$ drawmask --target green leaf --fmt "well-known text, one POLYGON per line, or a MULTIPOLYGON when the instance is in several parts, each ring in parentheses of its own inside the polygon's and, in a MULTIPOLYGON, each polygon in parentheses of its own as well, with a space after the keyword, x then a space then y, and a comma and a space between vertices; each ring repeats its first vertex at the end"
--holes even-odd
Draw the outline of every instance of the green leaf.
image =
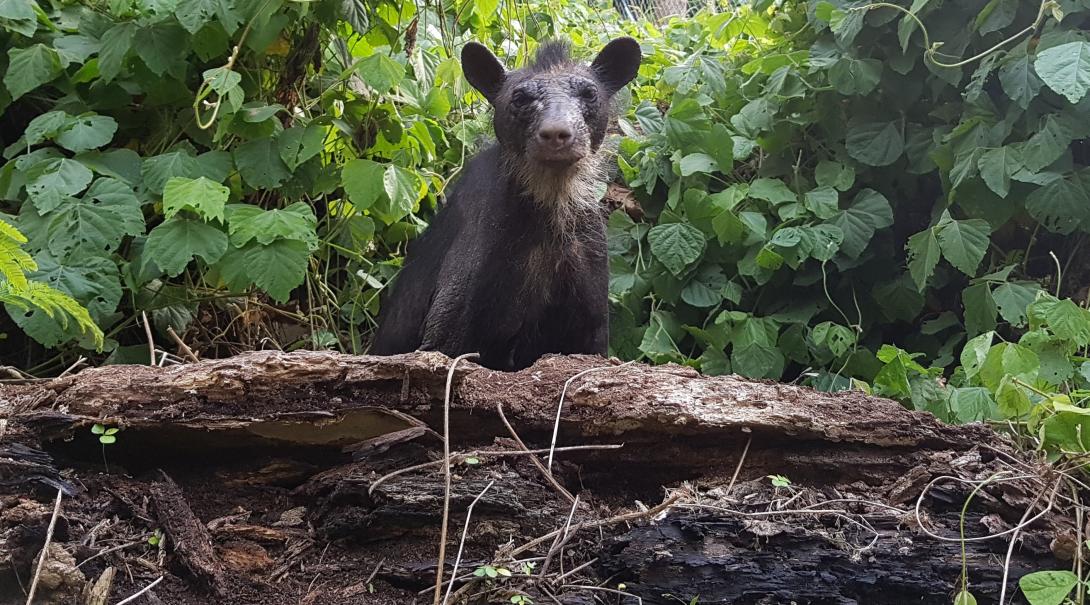
POLYGON ((1084 309, 1069 299, 1059 300, 1053 299, 1049 300, 1045 299, 1036 303, 1034 308, 1040 311, 1049 328, 1054 334, 1062 339, 1070 341, 1080 348, 1090 345, 1090 312, 1084 309))
POLYGON ((776 380, 782 376, 785 360, 783 354, 774 346, 755 342, 740 347, 736 346, 732 351, 731 358, 732 369, 740 375, 754 379, 766 378, 776 380))
POLYGON ((364 81, 379 94, 387 93, 405 78, 405 67, 393 60, 383 53, 377 52, 362 60, 357 68, 357 72, 364 81))
POLYGON ((1067 150, 1073 139, 1073 128, 1069 121, 1058 114, 1047 114, 1043 119, 1040 126, 1028 140, 1017 147, 1022 157, 1024 166, 1032 172, 1037 172, 1049 166, 1058 160, 1067 150))
POLYGON ((1019 585, 1022 591, 1030 605, 1061 605, 1073 589, 1079 582, 1078 576, 1071 572, 1066 571, 1040 571, 1027 574, 1019 578, 1019 585))
POLYGON ((266 245, 258 244, 247 246, 243 257, 247 272, 256 286, 267 292, 277 302, 286 302, 289 298, 291 291, 302 283, 305 277, 309 255, 307 244, 301 241, 286 239, 280 239, 266 245))
POLYGON ((1071 177, 1054 180, 1030 193, 1025 202, 1027 212, 1050 231, 1064 235, 1072 233, 1082 222, 1090 217, 1090 195, 1082 184, 1071 177))
POLYGON ((1010 188, 1010 177, 1023 168, 1021 156, 1017 149, 1009 146, 995 148, 983 152, 978 160, 978 168, 982 178, 990 189, 1004 199, 1008 195, 1010 188))
POLYGON ((1027 319, 1027 308, 1035 299, 1040 289, 1034 282, 1018 283, 1006 282, 996 287, 992 294, 1001 316, 1004 320, 1016 327, 1025 327, 1027 319))
POLYGON ((822 160, 818 164, 815 170, 815 179, 819 187, 833 187, 838 190, 842 191, 846 191, 854 185, 855 181, 855 171, 853 167, 837 162, 822 160))
POLYGON ((113 138, 118 126, 116 121, 112 117, 89 114, 70 119, 59 132, 56 137, 57 144, 75 153, 79 153, 101 147, 109 143, 113 138))
POLYGON ((34 205, 40 213, 45 213, 61 205, 70 196, 76 195, 87 187, 93 178, 92 172, 80 162, 66 158, 49 160, 35 167, 28 176, 26 187, 27 193, 34 205))
POLYGON ((0 0, 0 19, 5 19, 13 21, 23 21, 35 19, 34 3, 30 0, 0 0))
POLYGON ((704 236, 697 228, 685 223, 658 224, 649 231, 647 237, 653 254, 673 275, 678 276, 703 253, 706 243, 704 236))
POLYGON ((1023 109, 1027 109, 1030 103, 1037 95, 1044 84, 1035 71, 1031 55, 1027 51, 1027 43, 1023 42, 1014 48, 1001 63, 999 71, 999 77, 1004 93, 1023 109))
POLYGON ((144 27, 135 32, 133 44, 139 51, 138 56, 149 69, 157 75, 161 76, 169 72, 174 73, 184 72, 186 65, 184 58, 188 50, 189 37, 184 29, 172 23, 160 23, 148 27, 144 27))
POLYGON ((840 94, 848 96, 858 95, 862 96, 867 95, 874 91, 881 79, 882 71, 882 62, 876 59, 865 59, 861 60, 846 56, 842 56, 829 70, 829 81, 840 94))
POLYGON ((712 227, 718 241, 721 245, 738 244, 743 241, 748 230, 747 226, 730 210, 725 210, 717 215, 712 221, 712 227))
POLYGON ((847 256, 854 259, 859 257, 873 237, 876 230, 888 227, 893 224, 893 213, 888 201, 882 194, 870 189, 864 189, 858 193, 849 207, 838 214, 830 223, 842 229, 844 237, 841 249, 847 256))
POLYGON ((979 34, 983 35, 1002 30, 1011 24, 1016 16, 1019 0, 991 0, 979 13, 975 21, 975 26, 979 34))
POLYGON ((798 197, 796 193, 790 190, 784 182, 778 179, 762 178, 758 178, 750 185, 748 197, 767 201, 774 205, 778 205, 784 203, 797 201, 798 197))
POLYGON ((125 235, 137 235, 145 232, 145 224, 139 201, 130 186, 121 181, 110 178, 96 180, 81 199, 70 198, 53 212, 48 214, 49 222, 47 230, 49 249, 60 258, 67 258, 73 253, 83 256, 101 256, 117 249, 125 235))
POLYGON ((714 265, 703 265, 681 291, 681 297, 684 302, 695 307, 704 308, 712 307, 720 303, 723 299, 723 289, 727 286, 728 281, 721 268, 714 265))
POLYGON ((269 137, 263 137, 242 144, 235 149, 234 154, 235 164, 246 183, 255 189, 274 189, 290 178, 291 174, 281 159, 275 141, 269 137))
POLYGON ((342 184, 349 199, 356 208, 361 211, 371 207, 383 195, 384 189, 383 180, 385 169, 383 165, 368 159, 354 159, 344 164, 341 174, 342 184))
POLYGON ((1011 381, 1010 377, 1005 376, 1001 382, 996 392, 996 401, 998 409, 1004 418, 1016 419, 1024 416, 1030 412, 1033 405, 1024 388, 1011 381))
POLYGON ((805 193, 804 200, 805 207, 811 211, 815 216, 821 219, 829 219, 835 217, 840 208, 838 206, 839 198, 837 190, 830 186, 822 186, 805 193))
POLYGON ((1050 47, 1038 53, 1035 63, 1036 71, 1041 80, 1053 90, 1067 98, 1071 104, 1079 103, 1090 88, 1090 43, 1083 41, 1077 41, 1050 47))
POLYGON ((424 194, 421 188, 423 184, 416 172, 390 163, 385 168, 382 181, 386 196, 379 201, 371 210, 373 214, 388 225, 397 222, 412 212, 416 204, 424 194))
MULTIPOLYGON (((26 275, 33 282, 41 282, 72 297, 87 309, 96 322, 101 322, 115 311, 122 296, 122 290, 115 262, 102 256, 76 256, 62 260, 44 250, 34 256, 39 269, 26 275)), ((40 309, 27 312, 9 306, 7 311, 17 325, 29 336, 44 346, 52 347, 80 336, 79 328, 71 323, 66 328, 60 319, 54 319, 40 309)))
POLYGON ((876 167, 889 165, 901 157, 904 150, 904 138, 896 122, 863 122, 849 125, 847 136, 845 143, 850 156, 863 164, 876 167))
POLYGON ((230 193, 228 188, 203 176, 196 179, 181 177, 171 177, 165 184, 163 196, 163 211, 165 218, 169 219, 183 209, 195 212, 206 220, 224 220, 224 209, 230 193))
POLYGON ((324 129, 318 126, 311 125, 306 127, 295 126, 287 129, 280 133, 277 140, 280 156, 289 171, 294 171, 297 167, 322 151, 326 133, 324 129))
POLYGON ((951 388, 948 404, 958 421, 963 423, 983 421, 989 419, 998 418, 998 409, 996 403, 987 389, 979 387, 951 388))
POLYGON ((977 602, 974 596, 967 590, 964 590, 959 592, 956 596, 954 601, 954 605, 977 605, 977 602))
MULTIPOLYGON (((175 15, 183 27, 191 34, 195 34, 217 14, 228 17, 229 5, 221 2, 225 0, 178 0, 176 4, 175 15)), ((232 25, 229 19, 225 19, 224 27, 230 34, 232 25)))
POLYGON ((124 22, 116 25, 101 36, 101 47, 99 53, 99 69, 102 81, 107 84, 119 75, 131 48, 133 39, 138 27, 132 22, 124 22))
POLYGON ((965 372, 966 378, 971 379, 978 375, 986 360, 995 336, 994 332, 988 331, 973 338, 967 342, 960 356, 960 361, 965 372))
POLYGON ((9 48, 8 53, 9 61, 3 81, 14 100, 46 83, 51 81, 61 74, 62 68, 59 56, 55 50, 39 43, 23 48, 9 48))
POLYGON ((82 64, 93 54, 100 52, 101 45, 97 39, 83 35, 66 35, 53 39, 53 46, 58 52, 64 64, 82 64))
POLYGON ((233 245, 240 248, 254 240, 263 245, 269 244, 278 239, 295 240, 305 242, 310 250, 316 249, 318 245, 316 230, 317 220, 311 207, 304 202, 296 202, 283 209, 264 210, 259 207, 247 204, 240 204, 229 206, 229 231, 233 245))
POLYGON ((65 111, 50 111, 35 117, 27 126, 23 134, 27 145, 32 146, 47 140, 53 139, 62 128, 68 123, 70 117, 65 111))
POLYGON ((924 290, 940 259, 940 248, 934 229, 929 228, 910 237, 907 242, 906 249, 909 255, 908 265, 909 273, 920 292, 924 290))
POLYGON ((157 264, 167 275, 172 277, 181 273, 192 259, 199 257, 209 264, 215 263, 226 251, 228 244, 228 237, 224 232, 200 220, 176 215, 156 227, 149 233, 144 253, 151 254, 157 264))
POLYGON ((965 312, 965 320, 966 330, 969 335, 974 336, 994 329, 996 325, 996 317, 997 309, 988 284, 982 283, 970 286, 962 291, 962 301, 965 312))
POLYGON ((990 227, 986 220, 979 219, 953 220, 941 221, 935 229, 938 242, 944 258, 960 271, 971 277, 975 275, 981 261, 987 250, 990 239, 990 227))
POLYGON ((718 170, 718 165, 715 159, 708 155, 703 153, 693 153, 682 158, 680 162, 680 171, 682 176, 690 176, 694 174, 701 173, 709 174, 718 170))
POLYGON ((163 194, 166 183, 173 177, 181 177, 193 179, 204 177, 218 183, 226 179, 232 166, 230 153, 218 151, 208 152, 199 156, 193 156, 183 151, 173 151, 146 159, 142 165, 141 172, 145 185, 150 192, 159 195, 163 194))

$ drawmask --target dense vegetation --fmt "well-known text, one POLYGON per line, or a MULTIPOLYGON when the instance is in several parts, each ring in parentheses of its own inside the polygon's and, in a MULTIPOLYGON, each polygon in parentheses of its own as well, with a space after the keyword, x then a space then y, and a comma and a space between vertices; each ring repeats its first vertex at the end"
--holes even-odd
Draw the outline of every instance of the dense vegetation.
POLYGON ((1090 176, 1085 138, 1090 130, 1090 1, 916 0, 911 4, 766 0, 660 24, 619 20, 611 7, 564 0, 514 3, 474 0, 438 5, 385 0, 115 0, 88 3, 0 0, 1 140, 6 162, 0 170, 0 298, 7 306, 3 362, 37 374, 59 371, 89 349, 103 362, 148 362, 147 335, 164 344, 172 331, 207 357, 256 347, 366 349, 383 288, 396 274, 405 247, 426 225, 445 187, 488 131, 488 111, 461 77, 456 50, 467 39, 483 39, 511 64, 520 64, 545 37, 565 36, 586 56, 622 30, 643 43, 646 64, 621 106, 617 178, 609 196, 626 208, 610 215, 614 353, 623 358, 691 364, 706 372, 803 381, 825 389, 868 388, 956 422, 987 418, 1067 418, 1057 406, 1090 385, 1090 315, 1085 308, 1090 267, 1078 259, 1090 225, 1090 176))

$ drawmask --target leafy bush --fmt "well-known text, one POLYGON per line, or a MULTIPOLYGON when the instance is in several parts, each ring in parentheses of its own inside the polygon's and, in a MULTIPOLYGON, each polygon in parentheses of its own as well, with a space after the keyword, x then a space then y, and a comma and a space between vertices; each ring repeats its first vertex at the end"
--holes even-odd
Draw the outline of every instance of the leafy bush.
MULTIPOLYGON (((1023 345, 1042 357, 1078 342, 1038 333, 1025 309, 1045 288, 1084 299, 1088 266, 1076 261, 1090 223, 1086 138, 1090 122, 1090 43, 1087 36, 1090 3, 1078 2, 1034 4, 1002 0, 916 1, 909 7, 839 1, 785 2, 768 10, 750 7, 673 22, 661 32, 648 28, 643 37, 650 52, 621 150, 620 168, 654 226, 614 213, 610 222, 615 315, 613 349, 618 355, 692 364, 707 373, 730 372, 777 379, 805 373, 820 388, 845 388, 852 378, 873 381, 894 362, 910 367, 913 362, 888 344, 923 354, 927 365, 949 373, 967 339, 995 330, 1014 340, 1027 330, 1036 335, 1023 345)), ((1074 366, 1054 366, 1053 385, 1074 378, 1074 366)), ((928 408, 924 399, 893 392, 928 408)))

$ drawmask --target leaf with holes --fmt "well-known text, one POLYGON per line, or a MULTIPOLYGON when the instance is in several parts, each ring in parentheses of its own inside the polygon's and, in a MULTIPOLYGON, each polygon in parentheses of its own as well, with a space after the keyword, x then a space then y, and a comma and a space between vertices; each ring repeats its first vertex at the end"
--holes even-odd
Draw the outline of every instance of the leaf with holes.
POLYGON ((116 179, 104 178, 96 181, 81 198, 71 198, 47 216, 49 220, 47 229, 49 249, 60 258, 68 258, 72 255, 83 256, 101 256, 117 249, 125 235, 137 235, 145 232, 145 224, 139 201, 130 186, 116 179))
POLYGON ((1064 235, 1072 233, 1082 222, 1090 217, 1090 196, 1082 183, 1073 176, 1057 179, 1031 192, 1025 202, 1027 212, 1048 230, 1064 235))
POLYGON ((34 167, 30 172, 26 186, 27 193, 37 210, 41 213, 49 212, 64 203, 68 198, 81 192, 90 184, 93 177, 92 171, 78 161, 66 158, 61 158, 46 161, 34 167))
POLYGON ((77 153, 99 148, 109 143, 113 138, 118 126, 116 121, 112 117, 90 114, 72 118, 59 132, 56 137, 56 142, 64 148, 77 153))
POLYGON ((1027 574, 1019 578, 1019 586, 1031 605, 1060 605, 1067 597, 1079 582, 1079 577, 1073 573, 1066 571, 1040 571, 1027 574))
POLYGON ((194 212, 206 220, 215 220, 224 221, 224 208, 229 196, 229 189, 203 176, 196 179, 192 179, 184 177, 171 177, 164 186, 163 201, 163 215, 168 219, 174 216, 181 210, 188 210, 194 212))

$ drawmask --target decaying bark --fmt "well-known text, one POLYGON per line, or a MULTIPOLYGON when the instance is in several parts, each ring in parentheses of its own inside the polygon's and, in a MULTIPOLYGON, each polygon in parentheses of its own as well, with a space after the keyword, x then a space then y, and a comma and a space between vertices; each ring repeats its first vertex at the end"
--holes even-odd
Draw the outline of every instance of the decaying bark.
MULTIPOLYGON (((452 513, 446 572, 463 546, 451 602, 505 602, 522 593, 540 603, 635 603, 610 589, 640 596, 644 603, 822 603, 949 603, 962 584, 961 509, 977 481, 989 481, 966 508, 965 536, 1000 534, 1045 511, 1016 532, 1019 542, 1007 566, 1007 536, 964 542, 969 587, 980 603, 996 602, 1006 564, 1009 596, 1017 594, 1016 579, 1030 570, 1068 568, 1080 536, 1064 512, 1070 486, 1031 463, 984 425, 952 427, 892 402, 855 393, 827 394, 788 385, 701 376, 687 367, 630 365, 588 357, 551 357, 520 373, 499 373, 463 361, 456 369, 451 407, 452 513), (551 481, 515 438, 497 413, 498 405, 526 447, 548 451, 561 392, 565 394, 551 481), (475 501, 466 542, 460 544, 467 508, 475 501), (512 571, 490 579, 482 565, 512 571)), ((72 544, 88 578, 136 560, 141 573, 114 579, 115 599, 166 573, 167 579, 148 594, 165 603, 202 603, 217 591, 234 603, 430 603, 443 509, 442 413, 449 358, 431 352, 389 357, 355 357, 323 352, 257 353, 165 369, 115 365, 32 386, 0 388, 12 425, 0 444, 0 500, 10 511, 47 498, 59 485, 70 491, 64 542, 72 544), (89 430, 94 423, 122 427, 117 443, 105 448, 89 430), (139 537, 157 528, 166 535, 165 560, 139 537), (10 469, 33 467, 36 481, 14 480, 10 469), (106 534, 130 546, 107 553, 106 534)), ((0 564, 26 576, 35 545, 0 511, 0 564)), ((1 598, 17 581, 0 578, 1 598)))

